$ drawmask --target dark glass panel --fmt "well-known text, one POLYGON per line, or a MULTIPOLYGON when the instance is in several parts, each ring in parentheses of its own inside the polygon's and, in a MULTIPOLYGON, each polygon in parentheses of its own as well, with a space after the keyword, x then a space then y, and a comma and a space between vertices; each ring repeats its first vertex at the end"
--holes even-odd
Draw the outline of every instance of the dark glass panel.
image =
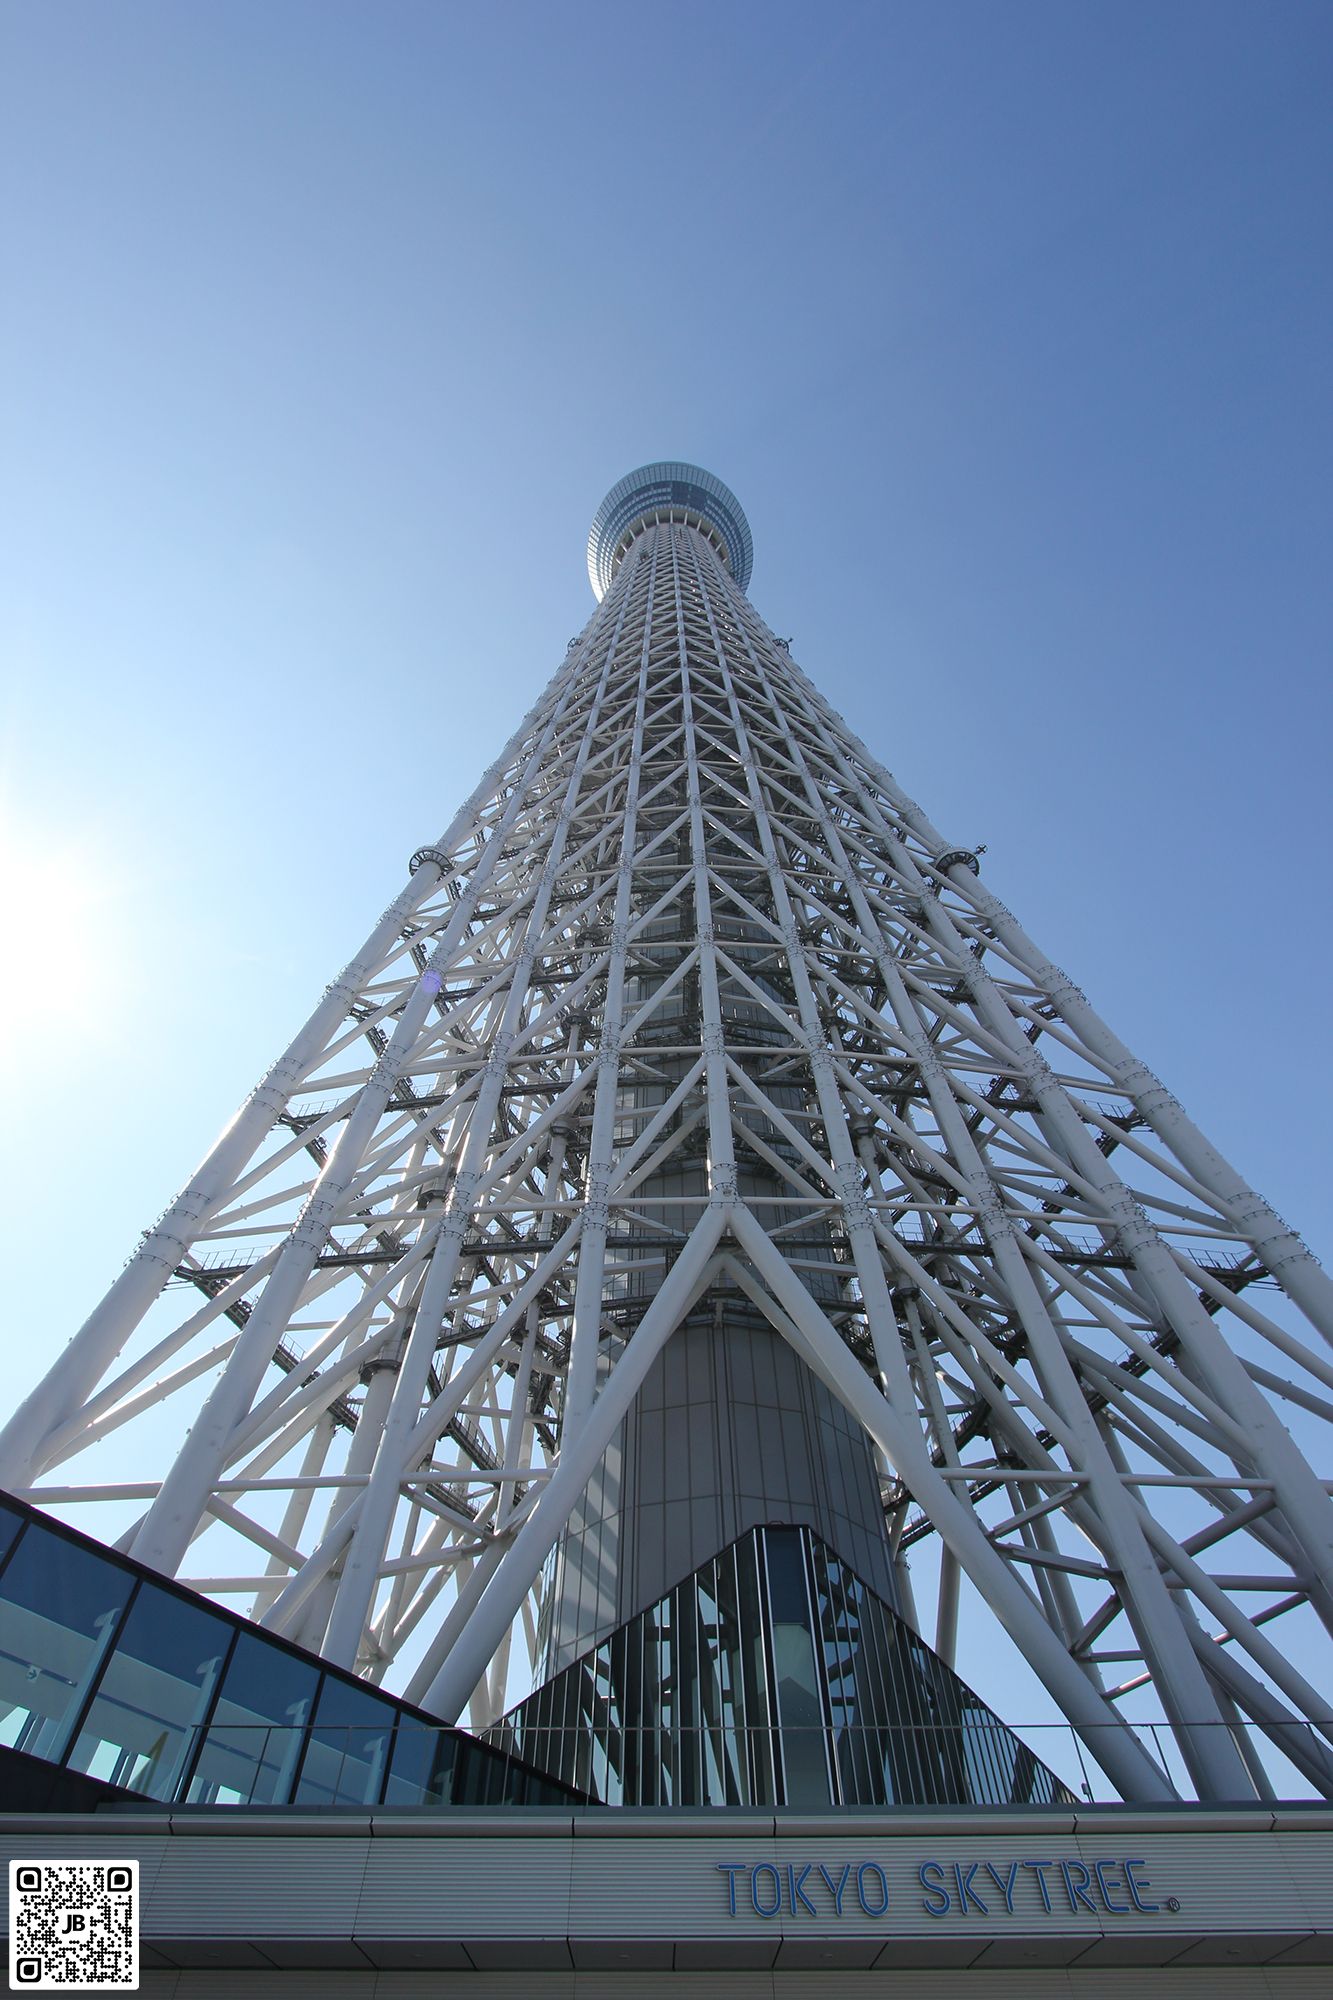
POLYGON ((876 1803, 867 1763, 867 1749, 856 1685, 857 1651, 855 1647, 856 1618, 841 1568, 820 1542, 811 1539, 806 1550, 813 1595, 815 1629, 824 1668, 833 1745, 833 1759, 840 1802, 854 1804, 876 1803))
MULTIPOLYGON (((743 1537, 533 1695, 492 1731, 493 1740, 606 1803, 856 1805, 1048 1802, 1067 1796, 1052 1775, 895 1613, 806 1528, 770 1527, 743 1537)), ((468 1796, 483 1794, 479 1774, 468 1796)))
POLYGON ((765 1530, 774 1673, 785 1779, 785 1804, 795 1806, 827 1805, 831 1798, 824 1729, 825 1721, 800 1531, 786 1528, 765 1530))
POLYGON ((662 1788, 662 1747, 659 1734, 660 1716, 660 1623, 662 1608, 660 1603, 646 1610, 640 1620, 642 1636, 642 1684, 640 1708, 640 1747, 641 1763, 640 1802, 646 1806, 670 1803, 662 1788))
POLYGON ((770 1684, 770 1637, 761 1570, 761 1537, 753 1534, 736 1546, 738 1624, 742 1643, 742 1682, 744 1701, 745 1749, 744 1767, 746 1771, 750 1803, 760 1805, 777 1804, 779 1795, 772 1732, 773 1717, 770 1684))
POLYGON ((24 1523, 24 1517, 0 1495, 0 1566, 15 1541, 24 1523))
POLYGON ((506 1801, 521 1802, 522 1772, 511 1778, 511 1760, 503 1754, 463 1737, 459 1741, 454 1777, 453 1802, 458 1805, 495 1805, 506 1801))
POLYGON ((702 1781, 701 1712, 699 1698, 699 1642, 697 1593, 688 1581, 676 1591, 674 1663, 676 1712, 681 1737, 676 1800, 683 1805, 697 1805, 706 1801, 702 1781))
POLYGON ((396 1710, 392 1704, 367 1688, 354 1686, 329 1673, 322 1684, 296 1791, 297 1804, 345 1805, 378 1803, 384 1779, 396 1710))
POLYGON ((73 1767, 114 1784, 166 1801, 175 1798, 221 1673, 233 1631, 225 1620, 152 1584, 143 1583, 114 1644, 95 1697, 68 1761, 73 1767))
POLYGON ((319 1678, 317 1669, 257 1634, 242 1631, 237 1640, 187 1795, 193 1801, 228 1803, 281 1803, 288 1802, 319 1678))
POLYGON ((681 1731, 678 1704, 678 1594, 672 1590, 659 1607, 658 1630, 659 1710, 659 1755, 662 1771, 663 1803, 676 1805, 681 1799, 681 1731))
POLYGON ((722 1623, 717 1576, 717 1561, 706 1564, 695 1577, 699 1619, 700 1648, 699 1683, 701 1702, 701 1737, 704 1761, 705 1802, 713 1806, 739 1802, 739 1792, 730 1760, 729 1703, 726 1682, 726 1667, 721 1638, 722 1623))
POLYGON ((554 1683, 548 1683, 538 1690, 532 1706, 529 1740, 532 1749, 526 1753, 542 1769, 551 1770, 558 1747, 551 1727, 555 1697, 554 1683))
POLYGON ((716 1658, 721 1729, 721 1752, 726 1783, 726 1804, 751 1804, 749 1765, 745 1734, 746 1717, 743 1678, 743 1635, 740 1627, 735 1547, 720 1552, 714 1563, 717 1627, 716 1658))
POLYGON ((626 1802, 625 1783, 626 1754, 625 1747, 627 1715, 625 1697, 626 1673, 626 1628, 620 1627, 612 1634, 609 1642, 610 1654, 610 1680, 611 1724, 608 1747, 610 1768, 603 1802, 616 1805, 626 1802))
POLYGON ((845 1801, 866 1804, 891 1804, 898 1794, 894 1780, 890 1728, 896 1711, 888 1632, 892 1616, 882 1602, 830 1556, 829 1565, 832 1600, 841 1605, 849 1666, 843 1684, 849 1706, 848 1720, 854 1731, 848 1760, 845 1801))
POLYGON ((459 1738, 448 1729, 433 1727, 410 1716, 402 1716, 394 1743, 389 1777, 383 1802, 389 1806, 441 1805, 451 1803, 453 1796, 453 1777, 459 1738))
POLYGON ((596 1740, 599 1703, 597 1688, 597 1657, 595 1653, 570 1674, 575 1686, 575 1697, 569 1718, 571 1733, 567 1736, 565 1754, 559 1775, 564 1781, 593 1796, 593 1746, 596 1740))
POLYGON ((109 1560, 31 1522, 14 1548, 0 1587, 0 1743, 54 1762, 61 1761, 80 1712, 106 1658, 136 1578, 109 1560))
POLYGON ((580 1662, 568 1669, 562 1677, 564 1682, 563 1699, 559 1719, 561 1732, 559 1764, 552 1767, 562 1780, 573 1783, 576 1779, 580 1741, 586 1728, 587 1704, 586 1700, 587 1666, 580 1662))
POLYGON ((642 1803, 643 1642, 643 1620, 638 1616, 629 1621, 625 1629, 625 1675, 622 1698, 622 1713, 624 1720, 622 1786, 624 1804, 642 1803))
POLYGON ((552 1772, 562 1772, 566 1742, 564 1726, 571 1679, 570 1670, 566 1670, 550 1683, 548 1707, 549 1749, 542 1768, 552 1772))
POLYGON ((594 1655, 592 1669, 593 1696, 590 1758, 587 1773, 587 1789, 591 1798, 605 1800, 610 1771, 610 1745, 612 1714, 610 1695, 610 1646, 604 1640, 594 1655))

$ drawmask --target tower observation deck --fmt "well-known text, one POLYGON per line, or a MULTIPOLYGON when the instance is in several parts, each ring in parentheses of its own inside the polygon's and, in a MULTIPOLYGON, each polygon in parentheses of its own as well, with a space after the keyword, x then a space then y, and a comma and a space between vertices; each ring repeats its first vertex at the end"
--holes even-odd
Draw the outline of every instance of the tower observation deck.
MULTIPOLYGON (((1333 1798, 1333 1508, 1327 1488, 1333 1294, 1323 1270, 985 884, 978 854, 946 837, 822 697, 748 599, 753 541, 735 495, 700 467, 663 460, 619 480, 596 513, 587 553, 597 607, 536 702, 445 830, 414 853, 381 918, 0 1438, 0 1478, 23 1508, 102 1519, 145 1604, 155 1572, 248 1616, 275 1645, 313 1656, 342 1715, 363 1682, 389 1688, 415 1723, 467 1720, 541 1783, 614 1803, 787 1805, 1053 1803, 1090 1774, 1125 1801, 1255 1801, 1292 1786, 1333 1798), (961 1673, 959 1626, 1005 1636, 1067 1732, 1073 1760, 1033 1752, 989 1708, 985 1669, 961 1673)), ((96 1691, 119 1657, 105 1606, 79 1673, 25 1602, 32 1660, 0 1688, 28 1741, 71 1748, 122 1711, 96 1691)), ((207 1659, 191 1696, 206 1734, 218 1687, 207 1659)), ((194 1784, 184 1748, 159 1784, 194 1784)))
POLYGON ((754 561, 749 524, 736 498, 722 482, 700 468, 676 461, 657 461, 628 474, 610 490, 594 517, 588 544, 588 570, 594 593, 600 602, 608 590, 621 560, 635 540, 652 528, 671 522, 692 526, 710 542, 742 592, 747 589, 754 561))

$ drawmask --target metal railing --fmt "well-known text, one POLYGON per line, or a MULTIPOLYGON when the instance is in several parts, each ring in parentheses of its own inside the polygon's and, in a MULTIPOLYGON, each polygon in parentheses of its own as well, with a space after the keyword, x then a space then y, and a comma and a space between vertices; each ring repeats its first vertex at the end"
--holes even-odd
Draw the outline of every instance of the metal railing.
MULTIPOLYGON (((443 1725, 437 1728, 400 1717, 396 1726, 293 1723, 253 1724, 222 1721, 174 1726, 131 1712, 119 1734, 132 1740, 90 1743, 86 1735, 61 1762, 118 1789, 171 1805, 412 1808, 490 1805, 577 1805, 585 1802, 554 1774, 535 1770, 516 1750, 493 1745, 443 1725)), ((12 1747, 41 1756, 41 1747, 19 1739, 12 1747)))
MULTIPOLYGON (((135 1716, 124 1732, 146 1748, 106 1741, 65 1761, 112 1786, 175 1806, 437 1809, 486 1805, 727 1806, 774 1808, 972 1806, 984 1809, 1121 1803, 1080 1734, 1065 1722, 1023 1724, 1021 1736, 1007 1726, 979 1723, 783 1728, 732 1725, 536 1728, 477 1737, 400 1718, 396 1726, 222 1723, 144 1728, 151 1718, 135 1716)), ((1301 1723, 1286 1756, 1256 1732, 1213 1722, 1196 1727, 1227 1730, 1254 1782, 1235 1805, 1333 1798, 1332 1719, 1318 1727, 1301 1723), (1324 1787, 1303 1773, 1301 1765, 1330 1773, 1324 1787)), ((1137 1721, 1134 1731, 1174 1791, 1185 1801, 1196 1796, 1170 1724, 1137 1721)))
MULTIPOLYGON (((1050 1806, 1124 1802, 1096 1760, 1096 1737, 1130 1727, 1172 1791, 1187 1802, 1197 1796, 1176 1732, 1164 1719, 1095 1725, 1080 1733, 1063 1721, 1012 1726, 975 1717, 954 1723, 781 1727, 724 1723, 692 1725, 591 1723, 492 1729, 483 1738, 605 1804, 790 1806, 1050 1806)), ((1191 1734, 1222 1730, 1235 1745, 1250 1788, 1237 1794, 1236 1805, 1333 1798, 1333 1722, 1284 1726, 1281 1748, 1254 1728, 1215 1722, 1196 1725, 1191 1734)))

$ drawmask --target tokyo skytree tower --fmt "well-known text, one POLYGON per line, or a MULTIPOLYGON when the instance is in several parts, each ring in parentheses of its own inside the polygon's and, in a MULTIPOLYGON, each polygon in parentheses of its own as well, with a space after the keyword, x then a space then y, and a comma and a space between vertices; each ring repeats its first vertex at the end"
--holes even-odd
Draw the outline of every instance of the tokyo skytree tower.
MULTIPOLYGON (((981 880, 977 854, 950 843, 832 710, 748 602, 751 534, 735 497, 700 468, 659 462, 623 478, 596 513, 587 559, 598 606, 548 686, 446 831, 413 854, 404 887, 0 1439, 0 1481, 37 1507, 114 1502, 118 1548, 445 1718, 495 1726, 511 1695, 567 1671, 662 1601, 744 1535, 795 1524, 881 1600, 937 1663, 954 1664, 961 1592, 976 1592, 1122 1797, 1265 1797, 1274 1755, 1333 1798, 1327 1641, 1333 1624, 1333 1503, 1302 1448, 1333 1415, 1333 1287, 1303 1243, 1244 1182, 981 880), (1126 1719, 1126 1699, 1144 1690, 1160 1717, 1155 1735, 1126 1719), (111 1481, 100 1446, 113 1439, 138 1481, 111 1481)), ((788 1631, 769 1569, 769 1622, 788 1631)))

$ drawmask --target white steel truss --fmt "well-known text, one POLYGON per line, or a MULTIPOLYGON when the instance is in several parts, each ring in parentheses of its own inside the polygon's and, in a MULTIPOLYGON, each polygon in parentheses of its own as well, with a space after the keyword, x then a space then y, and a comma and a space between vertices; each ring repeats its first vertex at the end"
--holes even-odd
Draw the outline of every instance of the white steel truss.
POLYGON ((242 1603, 261 1623, 377 1680, 410 1642, 410 1695, 449 1718, 502 1704, 513 1632, 534 1652, 546 1557, 661 1346, 702 1298, 748 1300, 851 1410, 877 1445, 891 1549, 937 1560, 935 1645, 952 1659, 961 1584, 970 1579, 1123 1796, 1167 1797, 1171 1786, 1120 1705, 1137 1686, 1153 1691, 1198 1796, 1233 1799, 1268 1785, 1239 1717, 1263 1731, 1316 1789, 1333 1796, 1333 1725, 1306 1668, 1333 1627, 1333 1505, 1283 1418, 1313 1431, 1333 1417, 1333 1288, 1304 1245, 1243 1182, 980 881, 976 855, 951 847, 820 697, 732 580, 723 536, 668 510, 623 534, 614 580, 553 681, 445 834, 414 856, 409 881, 0 1440, 0 1476, 35 1503, 141 1502, 123 1546, 150 1565, 242 1603), (132 1486, 98 1481, 97 1445, 168 1411, 179 1449, 132 1486))

